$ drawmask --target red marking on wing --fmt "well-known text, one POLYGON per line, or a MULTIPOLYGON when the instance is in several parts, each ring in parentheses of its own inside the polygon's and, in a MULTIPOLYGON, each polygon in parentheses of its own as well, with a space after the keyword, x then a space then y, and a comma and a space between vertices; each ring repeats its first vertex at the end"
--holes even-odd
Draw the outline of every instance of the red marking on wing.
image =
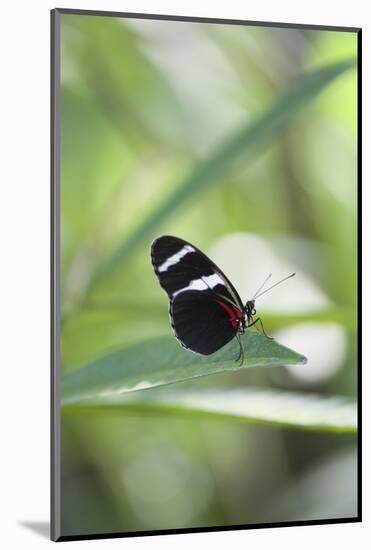
POLYGON ((216 300, 223 308, 228 314, 229 315, 229 319, 232 325, 233 329, 237 329, 239 319, 242 317, 242 312, 235 306, 234 305, 231 307, 225 303, 218 300, 216 300))

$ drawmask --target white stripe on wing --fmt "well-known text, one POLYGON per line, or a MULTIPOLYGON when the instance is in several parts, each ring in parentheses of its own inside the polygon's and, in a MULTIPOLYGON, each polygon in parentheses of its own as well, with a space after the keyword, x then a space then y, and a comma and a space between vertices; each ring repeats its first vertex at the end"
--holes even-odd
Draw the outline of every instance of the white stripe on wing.
POLYGON ((188 245, 183 246, 179 251, 168 258, 158 267, 158 271, 161 272, 167 271, 168 268, 172 266, 177 264, 185 255, 191 252, 195 252, 195 250, 192 246, 188 245))
POLYGON ((201 291, 205 290, 212 289, 219 284, 225 285, 224 280, 216 273, 209 276, 205 276, 201 278, 190 281, 189 285, 173 293, 172 298, 174 298, 180 293, 190 290, 194 290, 201 291))

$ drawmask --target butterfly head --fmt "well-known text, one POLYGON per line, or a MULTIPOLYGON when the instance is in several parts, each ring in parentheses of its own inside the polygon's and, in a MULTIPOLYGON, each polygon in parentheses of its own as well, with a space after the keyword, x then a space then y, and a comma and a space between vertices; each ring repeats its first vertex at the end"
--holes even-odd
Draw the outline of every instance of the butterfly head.
POLYGON ((255 304, 255 300, 250 300, 246 302, 245 309, 246 314, 248 319, 249 319, 255 315, 256 313, 255 304))

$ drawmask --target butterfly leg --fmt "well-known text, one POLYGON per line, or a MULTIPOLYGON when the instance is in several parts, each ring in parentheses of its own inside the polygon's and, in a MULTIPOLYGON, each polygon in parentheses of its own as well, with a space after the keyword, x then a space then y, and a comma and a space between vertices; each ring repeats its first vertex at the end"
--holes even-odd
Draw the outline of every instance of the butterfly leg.
POLYGON ((241 341, 240 333, 238 332, 237 331, 236 337, 238 341, 239 345, 239 354, 236 360, 234 361, 239 362, 240 362, 240 366, 242 366, 244 359, 244 352, 243 347, 241 341))
POLYGON ((253 326, 259 331, 258 326, 257 328, 256 323, 258 323, 259 321, 261 329, 266 338, 271 339, 273 339, 273 337, 268 336, 265 331, 264 328, 261 318, 260 317, 256 319, 250 324, 249 323, 249 328, 253 326))

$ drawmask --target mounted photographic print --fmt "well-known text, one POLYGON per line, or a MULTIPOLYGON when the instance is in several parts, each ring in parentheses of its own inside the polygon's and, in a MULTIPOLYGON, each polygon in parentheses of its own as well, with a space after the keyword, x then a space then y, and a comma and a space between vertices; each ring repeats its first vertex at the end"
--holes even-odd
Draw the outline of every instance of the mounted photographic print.
POLYGON ((57 9, 52 11, 52 540, 67 540, 360 521, 359 396, 360 381, 359 350, 360 284, 359 247, 360 163, 360 29, 57 9))

